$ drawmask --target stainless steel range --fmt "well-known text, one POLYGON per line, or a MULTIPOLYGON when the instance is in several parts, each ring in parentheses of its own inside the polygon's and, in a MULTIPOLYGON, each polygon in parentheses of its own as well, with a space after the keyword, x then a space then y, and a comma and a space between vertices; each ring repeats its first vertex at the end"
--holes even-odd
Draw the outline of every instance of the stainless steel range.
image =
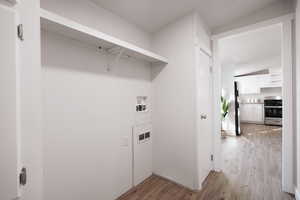
POLYGON ((278 96, 274 97, 265 97, 264 102, 264 112, 265 117, 264 121, 266 125, 275 125, 282 126, 282 98, 278 96))

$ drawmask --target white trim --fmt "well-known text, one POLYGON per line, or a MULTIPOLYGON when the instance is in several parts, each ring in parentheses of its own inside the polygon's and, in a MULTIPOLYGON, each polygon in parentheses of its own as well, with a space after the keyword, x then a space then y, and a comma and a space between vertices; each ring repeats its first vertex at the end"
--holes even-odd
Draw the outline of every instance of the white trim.
POLYGON ((294 13, 290 13, 290 14, 285 15, 267 20, 263 21, 253 24, 239 28, 234 29, 229 31, 227 31, 213 35, 212 36, 212 40, 216 40, 222 38, 227 37, 245 32, 257 29, 268 26, 285 22, 293 20, 295 18, 295 14, 294 13))
POLYGON ((286 21, 282 23, 282 55, 283 85, 282 89, 283 101, 283 119, 282 142, 282 189, 287 192, 292 193, 294 192, 293 175, 294 170, 293 163, 293 131, 293 79, 292 56, 292 21, 286 21))
POLYGON ((213 44, 213 76, 213 84, 212 82, 213 88, 213 118, 213 134, 214 132, 213 151, 214 157, 213 168, 214 170, 220 172, 222 168, 221 147, 221 133, 220 135, 221 127, 221 119, 220 110, 221 104, 220 100, 221 96, 221 67, 218 57, 219 59, 219 47, 218 49, 219 41, 214 39, 213 44))
POLYGON ((221 145, 221 137, 220 132, 221 128, 220 107, 221 85, 221 65, 220 65, 218 44, 220 39, 242 33, 242 32, 249 31, 268 26, 278 24, 282 24, 282 49, 283 57, 282 61, 283 69, 283 87, 285 88, 283 91, 284 104, 283 135, 283 141, 282 146, 283 150, 282 159, 282 188, 284 192, 294 193, 293 172, 294 172, 293 165, 293 127, 293 102, 292 57, 292 21, 294 18, 294 14, 290 14, 281 17, 272 19, 238 29, 237 29, 213 36, 213 72, 214 82, 213 80, 214 88, 214 103, 213 107, 214 111, 214 139, 214 156, 215 154, 214 169, 219 172, 222 168, 221 145))
POLYGON ((297 189, 297 186, 295 189, 295 198, 296 200, 300 200, 300 190, 297 189))
MULTIPOLYGON (((205 177, 203 175, 201 167, 201 163, 199 161, 201 155, 199 154, 201 150, 199 140, 200 142, 202 137, 201 134, 201 123, 199 117, 200 119, 201 106, 198 101, 200 89, 199 88, 201 84, 200 83, 199 74, 201 73, 200 56, 204 56, 208 58, 209 62, 209 68, 211 68, 211 64, 212 58, 209 53, 197 45, 195 48, 196 64, 195 72, 196 90, 196 111, 198 112, 195 112, 196 116, 196 134, 196 159, 196 178, 194 182, 194 189, 200 191, 202 188, 203 183, 205 179, 206 179, 208 174, 207 173, 205 177)), ((211 145, 209 151, 209 155, 213 155, 214 151, 213 147, 214 143, 213 126, 213 118, 211 118, 211 123, 209 128, 210 132, 211 145)), ((209 97, 211 102, 212 101, 214 97, 213 98, 213 93, 211 90, 213 89, 213 85, 212 83, 213 79, 213 75, 210 71, 208 75, 210 88, 209 93, 209 97)), ((214 170, 214 163, 213 161, 209 161, 209 171, 214 170)), ((208 117, 212 116, 213 114, 212 107, 208 112, 208 117)))

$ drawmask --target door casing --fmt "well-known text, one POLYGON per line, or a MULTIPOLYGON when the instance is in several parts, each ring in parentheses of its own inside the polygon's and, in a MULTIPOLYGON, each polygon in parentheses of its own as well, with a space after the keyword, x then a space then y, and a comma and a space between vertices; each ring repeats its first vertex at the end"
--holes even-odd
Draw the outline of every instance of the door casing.
POLYGON ((221 66, 219 56, 219 40, 228 37, 253 30, 277 24, 280 24, 282 28, 282 55, 283 81, 283 123, 282 146, 282 191, 294 194, 295 193, 294 178, 294 152, 295 146, 293 141, 295 137, 294 132, 293 97, 293 61, 292 54, 293 56, 292 33, 292 23, 294 19, 294 14, 290 14, 264 21, 254 24, 215 35, 212 36, 213 56, 213 89, 214 95, 213 105, 214 139, 213 144, 214 142, 214 158, 213 169, 216 171, 222 171, 221 142, 220 134, 221 126, 220 106, 221 86, 221 66))
POLYGON ((197 156, 196 171, 197 177, 195 181, 195 189, 200 191, 203 182, 207 176, 209 172, 213 169, 213 164, 211 160, 211 156, 213 153, 213 126, 212 119, 213 121, 212 107, 207 106, 207 110, 202 110, 203 106, 206 106, 212 101, 213 93, 211 92, 213 87, 212 82, 212 77, 211 70, 212 60, 211 53, 205 50, 198 46, 197 45, 195 50, 196 54, 196 69, 195 73, 197 92, 196 102, 197 106, 196 117, 197 122, 196 123, 197 128, 196 144, 197 150, 196 154, 197 156), (209 88, 204 94, 209 96, 208 102, 200 104, 199 99, 202 99, 201 95, 204 95, 201 91, 203 84, 201 84, 201 77, 200 73, 204 73, 202 75, 207 75, 209 88), (208 60, 208 64, 206 69, 201 69, 201 61, 201 56, 205 56, 208 60), (203 135, 203 122, 209 122, 208 129, 208 135, 203 135), (211 141, 206 145, 200 144, 203 142, 207 142, 207 138, 211 141), (201 115, 205 115, 205 119, 201 119, 201 115), (205 166, 203 169, 203 162, 205 166))

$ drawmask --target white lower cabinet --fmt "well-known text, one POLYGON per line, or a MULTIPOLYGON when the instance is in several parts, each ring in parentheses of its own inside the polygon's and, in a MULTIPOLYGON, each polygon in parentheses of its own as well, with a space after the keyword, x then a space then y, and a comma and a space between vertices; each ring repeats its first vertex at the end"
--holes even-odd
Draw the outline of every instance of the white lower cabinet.
POLYGON ((240 107, 240 111, 241 121, 244 122, 260 123, 264 123, 264 108, 263 104, 256 104, 252 103, 254 104, 241 104, 240 107))

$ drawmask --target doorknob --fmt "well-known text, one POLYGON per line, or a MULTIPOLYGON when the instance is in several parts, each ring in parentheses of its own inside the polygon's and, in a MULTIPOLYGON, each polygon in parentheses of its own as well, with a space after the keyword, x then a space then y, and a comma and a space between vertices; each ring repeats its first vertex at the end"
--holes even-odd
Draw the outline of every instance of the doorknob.
POLYGON ((207 115, 202 115, 200 116, 201 120, 207 119, 207 115))

